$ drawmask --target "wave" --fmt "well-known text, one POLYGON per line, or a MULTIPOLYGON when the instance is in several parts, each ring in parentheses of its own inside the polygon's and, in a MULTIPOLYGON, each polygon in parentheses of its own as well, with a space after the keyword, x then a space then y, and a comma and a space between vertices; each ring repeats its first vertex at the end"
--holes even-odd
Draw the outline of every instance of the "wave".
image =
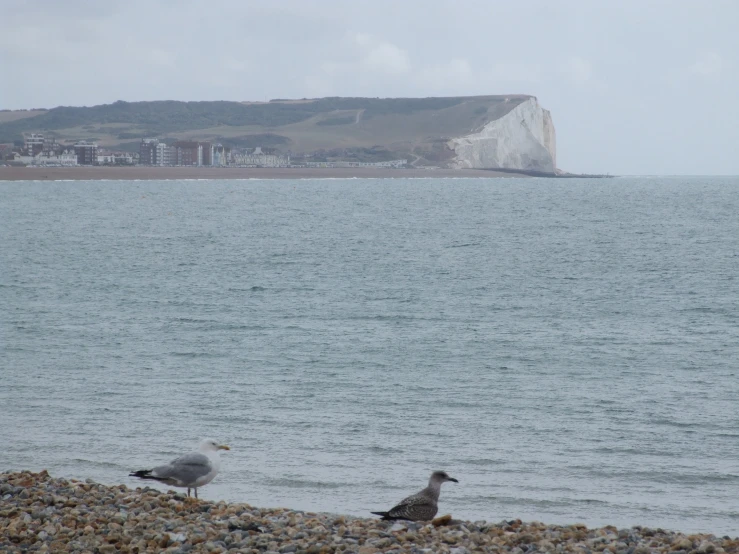
POLYGON ((496 460, 487 458, 473 459, 468 459, 462 458, 457 460, 463 464, 474 466, 480 466, 487 467, 492 466, 503 465, 507 463, 507 462, 500 460, 496 460))
POLYGON ((92 460, 81 458, 68 459, 67 462, 70 465, 83 465, 102 468, 125 469, 125 466, 117 463, 97 460, 92 460))
POLYGON ((173 322, 188 323, 217 323, 219 320, 209 319, 188 318, 186 317, 180 317, 178 318, 173 318, 173 322))
POLYGON ((355 486, 353 483, 340 483, 288 478, 266 479, 266 484, 270 486, 285 488, 310 489, 339 489, 341 488, 355 486))
POLYGON ((483 244, 479 242, 476 242, 472 243, 455 244, 445 247, 448 248, 461 248, 473 246, 477 246, 481 244, 483 244))
POLYGON ((401 453, 402 449, 397 448, 385 447, 374 445, 375 446, 366 447, 365 450, 372 453, 377 454, 394 454, 401 453))
POLYGON ((700 423, 692 422, 684 422, 676 421, 669 419, 661 417, 651 418, 647 420, 647 423, 651 425, 661 425, 673 427, 686 429, 693 428, 703 428, 708 429, 714 426, 704 422, 700 423))
POLYGON ((228 355, 224 353, 204 352, 170 352, 166 354, 177 357, 190 358, 219 358, 228 357, 228 355))
POLYGON ((540 508, 563 508, 561 507, 576 508, 583 505, 590 506, 598 505, 603 506, 613 505, 608 501, 591 498, 535 498, 515 496, 479 495, 473 495, 469 496, 463 496, 458 500, 464 504, 481 505, 493 503, 540 508))

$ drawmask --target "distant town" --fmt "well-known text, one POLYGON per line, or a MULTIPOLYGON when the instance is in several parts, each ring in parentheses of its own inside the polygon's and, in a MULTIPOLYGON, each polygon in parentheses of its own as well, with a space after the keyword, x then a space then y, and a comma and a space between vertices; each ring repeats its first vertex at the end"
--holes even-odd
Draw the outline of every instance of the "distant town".
POLYGON ((408 166, 408 159, 372 162, 348 161, 322 161, 311 155, 304 155, 292 160, 291 155, 260 148, 230 148, 218 143, 203 141, 167 141, 157 138, 141 138, 138 152, 112 151, 101 148, 94 142, 80 141, 72 145, 61 145, 55 137, 46 136, 42 133, 26 134, 22 143, 10 144, 0 144, 0 163, 33 167, 116 166, 187 167, 200 167, 285 168, 291 167, 344 168, 360 167, 377 168, 403 168, 408 166))

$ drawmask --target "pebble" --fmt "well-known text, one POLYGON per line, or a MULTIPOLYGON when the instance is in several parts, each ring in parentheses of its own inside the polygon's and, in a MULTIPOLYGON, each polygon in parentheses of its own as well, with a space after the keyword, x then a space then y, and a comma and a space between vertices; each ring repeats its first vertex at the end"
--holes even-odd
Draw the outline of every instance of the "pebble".
POLYGON ((705 534, 686 534, 650 528, 617 529, 610 526, 593 530, 581 524, 561 526, 511 520, 498 523, 457 521, 447 514, 427 524, 419 522, 384 522, 375 518, 360 518, 277 509, 256 508, 248 505, 188 500, 180 493, 163 492, 147 487, 132 490, 122 485, 107 487, 88 480, 83 482, 52 478, 46 471, 38 472, 0 473, 0 552, 67 552, 79 554, 141 554, 147 552, 174 554, 225 553, 232 554, 381 554, 457 554, 500 553, 529 554, 535 552, 625 554, 667 554, 671 553, 722 554, 739 553, 739 538, 721 537, 705 534))

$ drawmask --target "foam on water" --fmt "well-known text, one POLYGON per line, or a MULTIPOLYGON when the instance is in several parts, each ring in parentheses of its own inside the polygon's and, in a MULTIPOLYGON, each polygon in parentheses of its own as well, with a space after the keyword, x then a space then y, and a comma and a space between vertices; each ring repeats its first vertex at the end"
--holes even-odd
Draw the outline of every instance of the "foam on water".
POLYGON ((445 469, 461 481, 444 488, 440 511, 472 520, 514 518, 559 523, 639 525, 736 535, 739 525, 736 501, 739 484, 739 325, 739 178, 622 178, 615 180, 474 179, 246 181, 22 182, 0 184, 0 356, 0 470, 48 468, 54 475, 136 485, 127 471, 170 460, 206 435, 231 444, 218 478, 201 492, 207 498, 361 515, 380 509, 423 486, 431 470, 445 469))

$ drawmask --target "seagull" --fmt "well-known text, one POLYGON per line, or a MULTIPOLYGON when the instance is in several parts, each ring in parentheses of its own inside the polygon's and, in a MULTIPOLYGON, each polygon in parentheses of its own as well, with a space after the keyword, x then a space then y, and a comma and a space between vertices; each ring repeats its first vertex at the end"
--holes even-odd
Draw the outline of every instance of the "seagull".
POLYGON ((220 466, 219 450, 230 450, 229 446, 220 444, 213 440, 207 439, 201 442, 198 451, 194 451, 177 458, 166 465, 159 466, 149 470, 141 470, 128 474, 133 477, 156 480, 171 486, 186 488, 189 498, 191 489, 194 489, 195 498, 198 498, 197 489, 211 482, 218 473, 220 466))
POLYGON ((382 516, 382 520, 394 520, 427 521, 433 519, 438 510, 438 501, 440 493, 441 484, 448 481, 458 483, 457 479, 450 477, 445 471, 436 471, 431 474, 428 486, 419 492, 404 499, 390 510, 386 512, 370 512, 376 515, 382 516))

